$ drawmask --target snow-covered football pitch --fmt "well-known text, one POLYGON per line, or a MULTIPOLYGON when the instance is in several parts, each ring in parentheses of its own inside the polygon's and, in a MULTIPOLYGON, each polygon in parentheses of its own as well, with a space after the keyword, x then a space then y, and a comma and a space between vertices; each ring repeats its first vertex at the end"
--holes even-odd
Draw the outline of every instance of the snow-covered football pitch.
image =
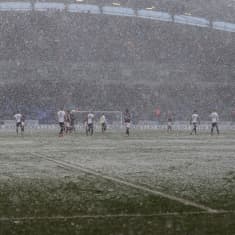
POLYGON ((94 234, 98 235, 111 234, 115 235, 166 234, 194 235, 211 234, 235 234, 235 132, 228 132, 212 136, 205 132, 201 133, 197 136, 190 136, 188 132, 175 132, 168 134, 162 131, 133 131, 130 137, 126 137, 122 132, 95 133, 93 137, 85 136, 82 132, 58 138, 56 131, 32 131, 23 137, 17 137, 14 132, 6 132, 0 131, 0 235, 15 234, 64 234, 94 234))

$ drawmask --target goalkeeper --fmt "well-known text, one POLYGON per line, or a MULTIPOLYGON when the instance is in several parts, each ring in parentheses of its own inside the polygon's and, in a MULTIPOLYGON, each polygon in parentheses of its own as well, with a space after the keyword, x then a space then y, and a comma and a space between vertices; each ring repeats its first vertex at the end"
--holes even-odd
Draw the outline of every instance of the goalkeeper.
POLYGON ((128 109, 127 108, 124 114, 124 120, 126 127, 126 135, 129 136, 130 135, 130 131, 131 117, 130 113, 128 109))

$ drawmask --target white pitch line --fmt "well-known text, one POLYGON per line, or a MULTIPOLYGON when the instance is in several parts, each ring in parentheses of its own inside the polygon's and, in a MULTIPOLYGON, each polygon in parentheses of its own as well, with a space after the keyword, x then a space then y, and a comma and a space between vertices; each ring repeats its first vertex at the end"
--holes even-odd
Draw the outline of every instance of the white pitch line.
MULTIPOLYGON (((0 217, 0 221, 19 221, 38 220, 36 221, 43 220, 59 220, 78 219, 87 219, 92 218, 96 219, 103 218, 132 218, 137 217, 135 218, 142 217, 156 217, 179 216, 198 215, 206 215, 211 214, 211 212, 203 211, 193 211, 191 212, 184 212, 180 213, 176 212, 163 213, 145 214, 114 214, 94 215, 83 215, 63 216, 40 216, 16 217, 0 217)), ((235 214, 235 211, 219 211, 221 212, 217 212, 217 214, 235 214)))
POLYGON ((201 204, 185 199, 170 195, 156 190, 150 189, 146 187, 138 185, 116 178, 110 176, 104 175, 91 169, 89 169, 80 164, 70 163, 63 161, 54 159, 45 155, 40 154, 36 153, 30 153, 32 154, 56 163, 61 165, 62 166, 71 168, 82 171, 86 173, 100 177, 105 179, 111 181, 128 186, 136 189, 150 193, 154 195, 160 196, 164 198, 170 199, 170 200, 179 202, 187 206, 191 206, 208 212, 209 213, 217 213, 220 211, 219 210, 211 208, 201 204))

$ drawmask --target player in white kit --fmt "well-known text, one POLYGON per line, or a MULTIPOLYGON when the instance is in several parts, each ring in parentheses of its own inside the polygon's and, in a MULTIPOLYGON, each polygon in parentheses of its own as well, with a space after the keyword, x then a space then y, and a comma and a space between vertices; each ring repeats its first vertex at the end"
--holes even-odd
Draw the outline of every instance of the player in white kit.
POLYGON ((94 129, 94 114, 91 112, 89 112, 87 118, 87 125, 88 127, 87 134, 93 135, 94 129))
POLYGON ((65 118, 66 112, 62 109, 60 109, 57 113, 59 125, 60 127, 59 137, 62 137, 64 132, 65 126, 64 121, 65 123, 65 118))
POLYGON ((216 128, 217 133, 219 136, 219 130, 218 126, 219 116, 217 112, 215 111, 214 111, 210 114, 211 122, 211 135, 213 135, 214 128, 216 128))
POLYGON ((190 134, 192 135, 194 131, 195 136, 197 133, 197 125, 200 124, 200 118, 196 110, 195 110, 192 115, 190 122, 191 125, 193 125, 193 128, 190 134))
POLYGON ((16 121, 16 132, 18 136, 18 130, 20 126, 21 132, 21 136, 23 134, 22 121, 22 114, 19 112, 17 112, 14 116, 14 117, 16 121))
POLYGON ((104 114, 105 113, 103 113, 100 118, 101 130, 103 134, 106 130, 107 128, 107 123, 106 118, 104 114))

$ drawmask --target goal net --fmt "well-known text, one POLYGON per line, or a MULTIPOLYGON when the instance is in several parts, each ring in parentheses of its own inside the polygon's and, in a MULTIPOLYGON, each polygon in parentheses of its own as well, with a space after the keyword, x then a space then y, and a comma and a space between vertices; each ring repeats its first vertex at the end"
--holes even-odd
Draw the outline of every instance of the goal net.
MULTIPOLYGON (((94 123, 95 127, 99 127, 100 125, 100 117, 104 114, 106 118, 107 122, 107 126, 110 128, 121 128, 123 124, 123 120, 122 113, 121 111, 92 111, 90 112, 94 114, 95 118, 94 119, 94 123)), ((82 111, 72 110, 75 120, 75 124, 80 127, 83 127, 84 125, 85 119, 86 119, 88 114, 90 111, 82 111)))

